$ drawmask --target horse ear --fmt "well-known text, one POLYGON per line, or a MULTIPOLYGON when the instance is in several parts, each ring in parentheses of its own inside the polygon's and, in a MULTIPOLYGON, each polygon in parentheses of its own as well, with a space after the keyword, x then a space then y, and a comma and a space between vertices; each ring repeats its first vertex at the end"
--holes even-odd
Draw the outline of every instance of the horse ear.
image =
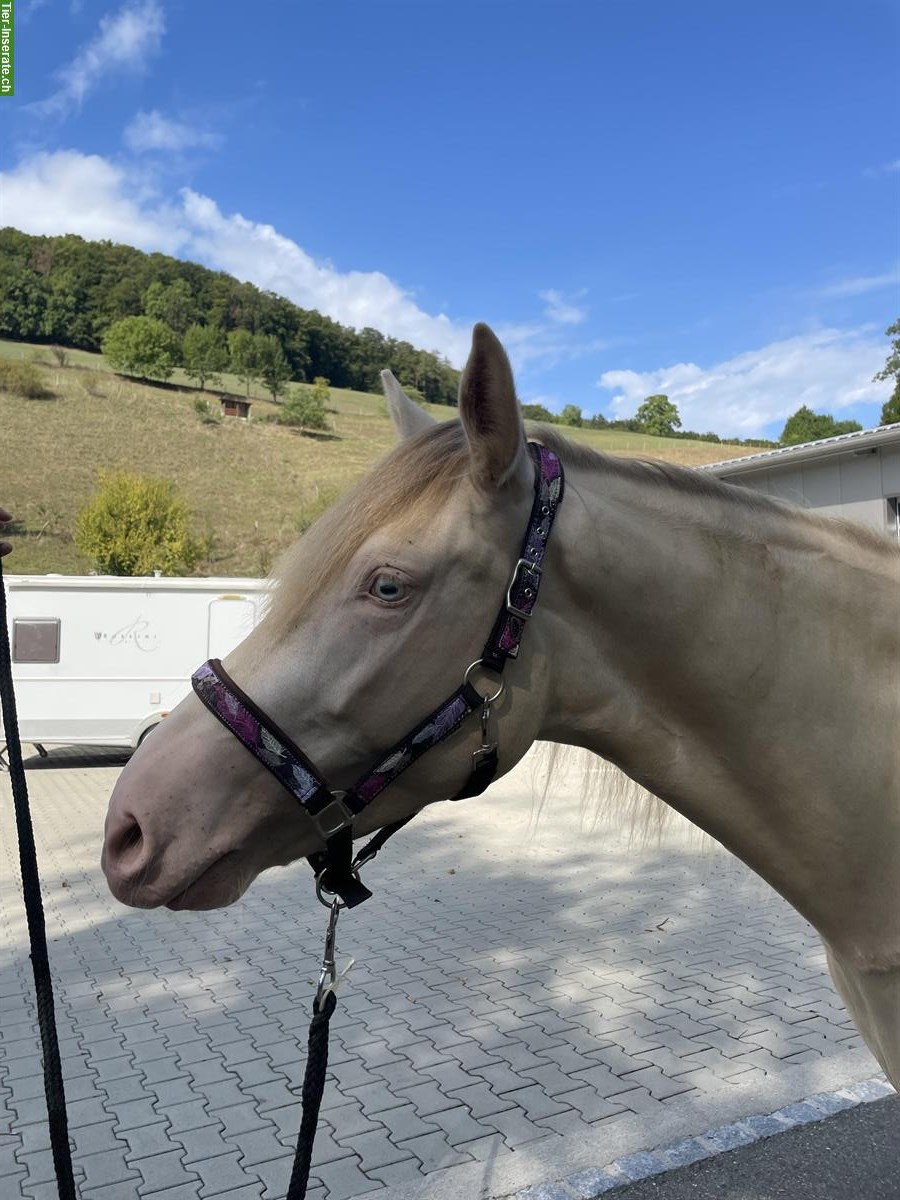
POLYGON ((516 396, 511 366, 501 343, 486 324, 480 323, 474 326, 471 351, 461 379, 459 397, 460 417, 468 438, 472 463, 472 474, 477 485, 485 489, 496 489, 519 475, 530 481, 532 474, 526 448, 526 436, 519 403, 516 396))
POLYGON ((389 415, 401 439, 412 437, 435 424, 434 419, 405 394, 400 385, 390 370, 384 370, 380 373, 386 399, 389 415))

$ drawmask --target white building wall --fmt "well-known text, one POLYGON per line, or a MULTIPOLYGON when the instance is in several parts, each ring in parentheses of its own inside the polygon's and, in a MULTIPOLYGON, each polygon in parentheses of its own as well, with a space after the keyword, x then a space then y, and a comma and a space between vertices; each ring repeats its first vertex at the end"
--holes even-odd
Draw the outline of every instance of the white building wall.
POLYGON ((891 447, 872 452, 837 454, 810 462, 762 467, 727 477, 726 482, 738 486, 747 487, 800 506, 814 509, 823 515, 840 516, 859 521, 881 531, 888 531, 889 512, 887 498, 900 495, 900 447, 891 447))

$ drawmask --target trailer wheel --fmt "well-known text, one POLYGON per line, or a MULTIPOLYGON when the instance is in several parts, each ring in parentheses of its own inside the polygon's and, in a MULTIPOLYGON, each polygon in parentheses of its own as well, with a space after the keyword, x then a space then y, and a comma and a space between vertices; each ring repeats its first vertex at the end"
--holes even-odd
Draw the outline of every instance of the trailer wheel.
POLYGON ((138 742, 139 747, 144 741, 153 731, 159 727, 160 722, 156 722, 155 724, 147 728, 141 735, 138 742))

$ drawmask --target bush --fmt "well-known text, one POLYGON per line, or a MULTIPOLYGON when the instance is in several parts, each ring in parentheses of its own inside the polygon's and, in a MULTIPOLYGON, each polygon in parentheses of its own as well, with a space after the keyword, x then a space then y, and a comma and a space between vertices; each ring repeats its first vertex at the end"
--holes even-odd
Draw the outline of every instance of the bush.
POLYGON ((221 424, 223 419, 220 411, 216 411, 210 404, 209 400, 201 396, 195 396, 192 403, 193 409, 200 417, 203 424, 221 424))
POLYGON ((44 382, 44 376, 34 362, 0 360, 0 391, 24 398, 35 399, 46 398, 52 394, 44 382))
POLYGON ((147 575, 158 569, 167 575, 189 572, 200 558, 203 547, 189 534, 187 509, 172 483, 166 480, 119 471, 101 474, 99 490, 77 517, 75 536, 76 547, 100 573, 123 576, 147 575))
POLYGON ((325 405, 320 389, 301 386, 291 390, 278 415, 279 423, 310 430, 324 430, 328 428, 325 410, 325 405))

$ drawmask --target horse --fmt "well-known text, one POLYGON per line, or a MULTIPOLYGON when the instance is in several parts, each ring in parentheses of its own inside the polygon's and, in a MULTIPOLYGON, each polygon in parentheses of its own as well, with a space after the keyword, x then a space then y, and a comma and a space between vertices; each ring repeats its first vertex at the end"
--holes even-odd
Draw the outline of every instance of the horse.
MULTIPOLYGON (((512 769, 536 740, 580 747, 602 758, 709 834, 775 888, 822 936, 833 981, 864 1039, 895 1087, 900 1088, 900 595, 900 552, 887 538, 852 522, 821 516, 685 468, 600 454, 539 426, 530 435, 565 467, 565 497, 544 557, 540 600, 492 711, 500 774, 512 769)), ((270 610, 221 666, 343 790, 454 687, 479 652, 512 572, 534 493, 534 467, 508 358, 489 327, 477 324, 460 385, 457 419, 434 423, 387 372, 382 376, 399 443, 295 543, 275 566, 270 610)), ((114 786, 106 821, 102 865, 114 896, 132 906, 203 909, 232 904, 262 870, 323 851, 323 830, 192 692, 135 752, 114 786)), ((464 722, 353 818, 353 837, 383 829, 460 790, 478 753, 478 722, 464 722)))

